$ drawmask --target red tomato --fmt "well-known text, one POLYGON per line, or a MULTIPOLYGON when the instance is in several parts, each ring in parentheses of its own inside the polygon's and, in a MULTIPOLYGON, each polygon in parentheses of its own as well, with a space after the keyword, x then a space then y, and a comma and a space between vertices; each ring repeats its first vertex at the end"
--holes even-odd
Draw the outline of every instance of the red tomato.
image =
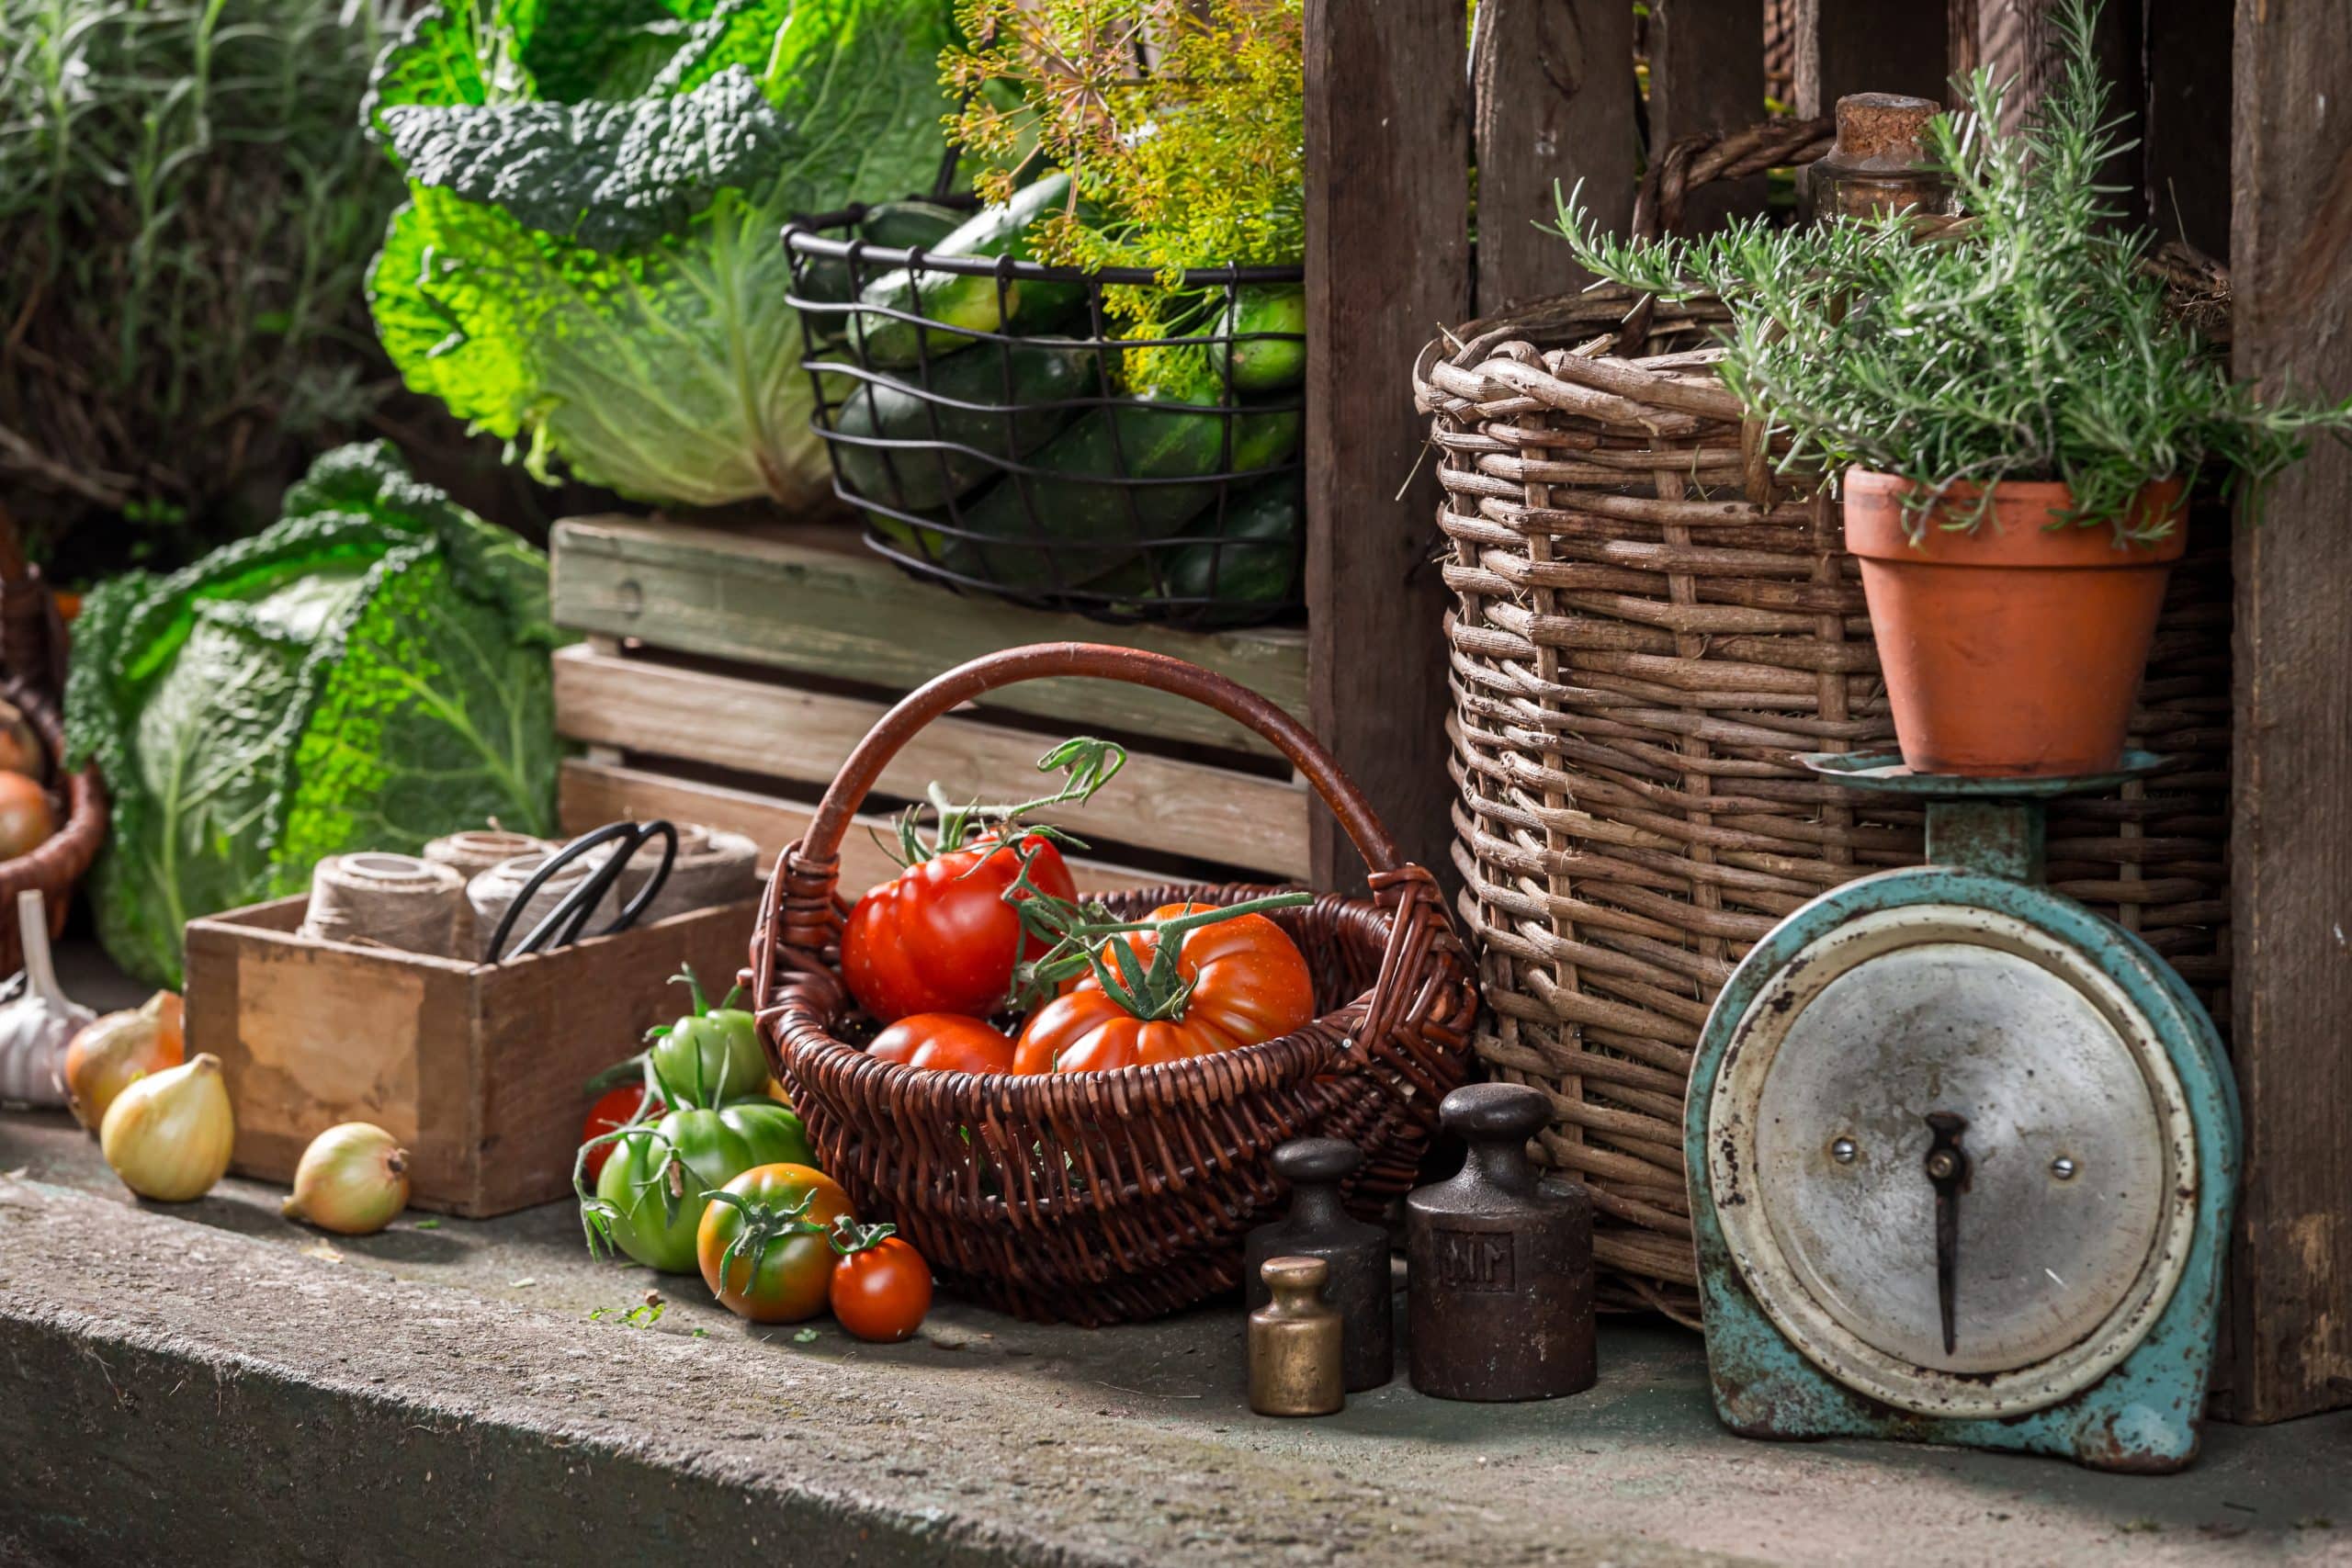
MULTIPOLYGON (((851 992, 868 1013, 887 1024, 915 1014, 944 1012, 982 1018, 1003 1007, 1014 965, 1031 944, 1004 895, 1019 874, 1020 862, 1012 847, 986 837, 974 846, 924 861, 867 892, 852 910, 842 940, 842 968, 851 992)), ((1034 834, 1023 841, 1035 849, 1029 874, 1032 885, 1057 897, 1076 898, 1075 886, 1057 848, 1034 834)))
POLYGON ((933 1300, 933 1281, 927 1263, 911 1245, 893 1235, 842 1257, 833 1272, 829 1292, 831 1309, 842 1328, 862 1340, 897 1343, 912 1336, 920 1326, 933 1300))
MULTIPOLYGON (((639 1120, 639 1110, 649 1097, 642 1083, 615 1088, 602 1095, 592 1106, 583 1122, 581 1141, 583 1145, 603 1135, 639 1120)), ((618 1142, 601 1144, 586 1152, 585 1178, 593 1187, 618 1142)), ((657 1095, 645 1113, 649 1119, 660 1119, 665 1109, 657 1095)))
MULTIPOLYGON (((1315 1015, 1312 978, 1303 955, 1281 927, 1261 914, 1246 914, 1187 931, 1178 955, 1178 972, 1194 986, 1180 1018, 1140 1021, 1107 993, 1091 972, 1075 988, 1047 1003, 1030 1019, 1016 1043, 1015 1073, 1097 1071, 1168 1062, 1256 1043, 1302 1029, 1315 1015)), ((1139 958, 1148 965, 1158 946, 1158 933, 1148 931, 1115 940, 1107 956, 1124 979, 1130 977, 1116 941, 1132 940, 1139 958)), ((1153 911, 1151 920, 1166 920, 1204 907, 1170 905, 1153 911)))
POLYGON ((886 1028, 867 1048, 868 1055, 919 1069, 960 1071, 977 1073, 1008 1073, 1013 1069, 1014 1042, 979 1019, 954 1013, 922 1013, 904 1018, 886 1028))

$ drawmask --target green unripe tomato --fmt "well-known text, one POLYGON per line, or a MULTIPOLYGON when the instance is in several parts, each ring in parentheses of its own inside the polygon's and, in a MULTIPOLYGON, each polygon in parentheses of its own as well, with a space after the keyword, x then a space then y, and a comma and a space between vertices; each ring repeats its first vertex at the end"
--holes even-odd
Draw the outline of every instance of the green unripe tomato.
POLYGON ((610 1244, 636 1261, 666 1273, 692 1272, 697 1269, 696 1235, 710 1192, 749 1169, 769 1164, 813 1165, 813 1155, 797 1114, 765 1099, 731 1104, 717 1110, 688 1108, 670 1112, 655 1124, 624 1134, 616 1141, 596 1183, 596 1197, 606 1209, 598 1223, 610 1244))
POLYGON ((752 1013, 739 1009, 723 1009, 680 1018, 650 1046, 648 1055, 666 1104, 709 1109, 738 1100, 763 1096, 768 1077, 767 1063, 752 1013))

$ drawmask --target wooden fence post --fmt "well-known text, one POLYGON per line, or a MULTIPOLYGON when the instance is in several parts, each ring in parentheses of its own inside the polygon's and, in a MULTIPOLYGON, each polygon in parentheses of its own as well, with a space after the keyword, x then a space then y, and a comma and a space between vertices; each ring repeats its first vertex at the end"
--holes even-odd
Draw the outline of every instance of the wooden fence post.
MULTIPOLYGON (((2232 1277, 2235 1418, 2265 1422, 2352 1403, 2352 452, 2327 441, 2278 482, 2264 502, 2259 527, 2239 527, 2235 542, 2233 1042, 2248 1139, 2232 1277)), ((2239 0, 2235 10, 2233 265, 2235 369, 2274 391, 2341 397, 2352 391, 2352 161, 2342 125, 2352 102, 2352 21, 2343 6, 2239 0)))
MULTIPOLYGON (((1650 0, 1650 145, 1660 150, 1694 132, 1741 130, 1764 117, 1763 0, 1650 0)), ((1726 217, 1761 211, 1766 200, 1766 181, 1758 175, 1713 182, 1693 191, 1684 208, 1683 229, 1695 234, 1717 226, 1726 217)))
MULTIPOLYGON (((1465 12, 1459 0, 1306 0, 1305 52, 1308 381, 1306 442, 1310 709, 1315 730, 1355 780, 1410 859, 1450 874, 1452 784, 1446 769, 1447 654, 1442 625, 1448 595, 1430 557, 1435 536, 1425 491, 1400 495, 1421 456, 1425 430, 1410 397, 1408 371, 1421 345, 1469 312, 1468 142, 1465 12)), ((1317 886, 1356 882, 1361 863, 1327 811, 1317 808, 1311 844, 1317 886)))
POLYGON ((1810 118, 1833 112, 1838 97, 1859 92, 1896 93, 1948 103, 1949 49, 1947 17, 1932 6, 1887 6, 1881 0, 1795 0, 1794 112, 1810 118))
POLYGON ((1581 200, 1605 229, 1623 233, 1630 220, 1642 152, 1636 107, 1633 7, 1617 0, 1480 0, 1473 59, 1474 148, 1478 175, 1479 226, 1475 312, 1486 318, 1516 304, 1579 288, 1592 280, 1569 256, 1564 241, 1536 226, 1554 221, 1555 191, 1581 190, 1581 200))

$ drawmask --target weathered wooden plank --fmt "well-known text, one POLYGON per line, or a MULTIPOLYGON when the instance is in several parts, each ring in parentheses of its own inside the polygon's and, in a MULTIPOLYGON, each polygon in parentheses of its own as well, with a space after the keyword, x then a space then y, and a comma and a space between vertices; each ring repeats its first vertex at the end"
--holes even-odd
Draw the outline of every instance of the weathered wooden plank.
MULTIPOLYGON (((2063 64, 2063 47, 2057 25, 2061 0, 1974 0, 1975 62, 1990 68, 1996 82, 2008 84, 2003 116, 2003 129, 2014 129, 2032 115, 2063 64)), ((2114 112, 2133 116, 2143 107, 2142 16, 2136 0, 2111 0, 2098 10, 2097 44, 2101 68, 2111 88, 2114 112)), ((2140 149, 2121 153, 2106 173, 2119 188, 2116 200, 2129 220, 2141 221, 2146 215, 2140 149)))
MULTIPOLYGON (((1763 118, 1766 112, 1763 54, 1763 0, 1652 0, 1650 22, 1650 141, 1655 152, 1694 132, 1739 130, 1763 118)), ((1690 193, 1681 226, 1690 232, 1704 231, 1727 217, 1762 211, 1768 191, 1763 175, 1713 182, 1690 193)))
MULTIPOLYGON (((1103 642, 1170 653, 1226 674, 1302 717, 1308 711, 1306 637, 1292 628, 1193 633, 1149 626, 1117 626, 953 593, 913 579, 860 547, 844 528, 784 525, 725 530, 623 516, 567 519, 553 533, 552 589, 557 624, 575 631, 640 639, 651 646, 907 690, 974 656, 1031 642, 1068 640, 1103 642)), ((989 694, 986 705, 1066 719, 1075 727, 1113 728, 1266 753, 1270 746, 1211 711, 1175 696, 1114 682, 1075 680, 1028 683, 989 694)))
MULTIPOLYGON (((1430 868, 1449 867, 1451 786, 1442 723, 1449 703, 1442 624, 1448 595, 1430 558, 1434 536, 1426 479, 1408 491, 1426 434, 1406 385, 1409 366, 1433 332, 1465 319, 1470 302, 1467 169, 1469 133, 1463 8, 1424 0, 1306 0, 1305 77, 1308 331, 1307 453, 1310 722, 1409 856, 1430 868)), ((1316 809, 1313 878, 1322 887, 1360 875, 1357 859, 1326 810, 1316 809)))
MULTIPOLYGON (((573 647, 559 651, 554 661, 558 731, 568 739, 822 785, 887 710, 883 703, 573 647)), ((1307 874, 1307 791, 1292 781, 1136 751, 1094 804, 1038 813, 1039 817, 1086 837, 1298 877, 1307 874)), ((881 789, 903 798, 921 799, 934 780, 956 800, 1023 798, 1052 788, 1035 765, 1050 742, 1031 732, 953 716, 933 722, 901 750, 881 774, 881 789)))
MULTIPOLYGON (((578 833, 612 820, 662 818, 702 824, 749 836, 759 845, 763 875, 785 848, 803 835, 814 815, 812 806, 742 789, 672 777, 650 771, 569 760, 560 774, 559 813, 566 832, 578 833)), ((899 867, 875 836, 895 843, 892 824, 878 816, 860 815, 842 847, 841 885, 852 896, 895 875, 899 867)), ((1164 874, 1136 870, 1082 855, 1066 856, 1080 892, 1102 892, 1162 885, 1171 880, 1164 874)))
POLYGON ((2233 24, 2229 7, 2208 0, 2144 0, 2146 113, 2143 159, 2145 206, 2154 230, 2165 239, 2180 238, 2210 256, 2225 260, 2230 254, 2232 51, 2233 24))
POLYGON ((1807 118, 1832 113, 1838 97, 1859 92, 1894 93, 1948 102, 1949 48, 1948 17, 1930 4, 1886 5, 1883 0, 1795 0, 1794 105, 1797 115, 1807 118))
MULTIPOLYGON (((2352 451, 2324 442, 2269 491, 2259 524, 2236 534, 2233 842, 2233 1046, 2248 1138, 2231 1276, 2234 1416, 2262 1422, 2352 1404, 2352 1141, 2344 1134, 2352 1089, 2352 451)), ((2233 265, 2235 370, 2270 389, 2340 397, 2352 390, 2352 149, 2341 124, 2352 96, 2352 6, 2239 1, 2234 25, 2233 265)))
POLYGON ((1534 299, 1576 290, 1592 280, 1549 230, 1556 211, 1555 190, 1577 191, 1585 207, 1605 228, 1623 232, 1631 216, 1642 151, 1636 117, 1633 7, 1605 0, 1483 0, 1476 14, 1473 57, 1474 142, 1478 176, 1476 312, 1486 317, 1534 299))

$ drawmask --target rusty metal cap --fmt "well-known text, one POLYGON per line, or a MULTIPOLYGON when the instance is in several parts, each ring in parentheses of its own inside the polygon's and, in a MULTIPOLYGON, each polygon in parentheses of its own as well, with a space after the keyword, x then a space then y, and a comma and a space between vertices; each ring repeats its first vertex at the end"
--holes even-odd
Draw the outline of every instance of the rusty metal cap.
POLYGON ((1942 106, 1930 99, 1883 93, 1859 93, 1839 97, 1836 106, 1836 157, 1842 164, 1898 170, 1910 168, 1925 161, 1924 131, 1928 121, 1942 111, 1942 106))

